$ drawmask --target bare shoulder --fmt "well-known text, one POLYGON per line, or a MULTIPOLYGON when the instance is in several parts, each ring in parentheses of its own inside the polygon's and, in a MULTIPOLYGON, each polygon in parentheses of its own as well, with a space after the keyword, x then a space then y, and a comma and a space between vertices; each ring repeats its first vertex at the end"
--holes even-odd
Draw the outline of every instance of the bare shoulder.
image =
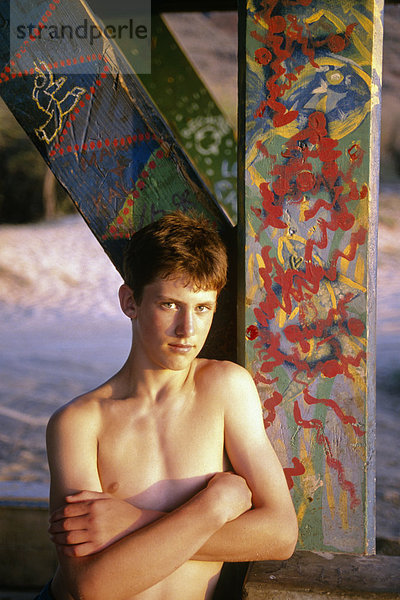
POLYGON ((250 374, 246 369, 239 365, 230 361, 210 360, 203 359, 199 361, 197 369, 199 378, 201 382, 206 384, 208 389, 214 394, 222 394, 224 398, 229 398, 230 403, 235 400, 239 402, 250 398, 258 400, 258 395, 256 387, 250 374))
POLYGON ((98 392, 94 391, 79 396, 58 409, 51 416, 47 426, 47 437, 57 436, 64 432, 72 431, 77 432, 86 430, 87 434, 100 427, 101 419, 101 410, 98 392))

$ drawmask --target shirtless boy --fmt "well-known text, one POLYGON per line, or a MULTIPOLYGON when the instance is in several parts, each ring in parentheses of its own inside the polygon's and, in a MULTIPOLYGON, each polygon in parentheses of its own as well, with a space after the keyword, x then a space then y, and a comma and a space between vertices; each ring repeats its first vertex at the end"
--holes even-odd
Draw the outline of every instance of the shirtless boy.
POLYGON ((51 584, 39 597, 60 600, 211 600, 224 560, 233 562, 290 558, 297 540, 297 521, 281 465, 265 434, 259 398, 248 371, 231 362, 197 359, 211 326, 218 295, 226 280, 226 252, 218 235, 205 219, 172 213, 134 234, 125 258, 125 281, 119 292, 121 308, 132 324, 132 346, 128 359, 120 371, 100 387, 76 399, 55 413, 49 422, 47 434, 48 454, 51 476, 50 505, 52 511, 50 532, 58 552, 59 566, 51 584))

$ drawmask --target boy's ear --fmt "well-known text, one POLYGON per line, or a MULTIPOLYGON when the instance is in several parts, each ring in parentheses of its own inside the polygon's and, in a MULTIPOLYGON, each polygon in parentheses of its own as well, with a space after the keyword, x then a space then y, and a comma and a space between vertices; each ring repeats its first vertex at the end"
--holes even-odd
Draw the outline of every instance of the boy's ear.
POLYGON ((124 313, 127 317, 131 319, 135 318, 137 313, 136 309, 137 307, 132 290, 127 284, 123 284, 119 290, 119 299, 121 308, 124 313))

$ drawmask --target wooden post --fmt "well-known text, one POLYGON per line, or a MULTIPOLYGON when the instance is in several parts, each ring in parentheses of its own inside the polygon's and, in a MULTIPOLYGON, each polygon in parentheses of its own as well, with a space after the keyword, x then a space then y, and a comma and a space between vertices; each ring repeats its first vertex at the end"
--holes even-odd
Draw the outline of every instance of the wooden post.
POLYGON ((241 360, 253 375, 259 389, 267 431, 284 466, 298 514, 300 529, 298 549, 373 553, 375 544, 374 498, 375 402, 374 382, 377 209, 383 2, 318 0, 249 0, 240 15, 240 88, 240 174, 241 178, 239 220, 243 249, 239 281, 245 281, 245 299, 238 330, 241 360))

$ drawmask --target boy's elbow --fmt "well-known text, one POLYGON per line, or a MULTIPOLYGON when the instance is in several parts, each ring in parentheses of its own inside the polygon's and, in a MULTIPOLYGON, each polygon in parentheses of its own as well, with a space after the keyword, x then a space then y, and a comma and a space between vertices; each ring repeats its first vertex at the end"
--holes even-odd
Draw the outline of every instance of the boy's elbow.
POLYGON ((271 538, 271 531, 269 531, 269 535, 265 535, 265 540, 269 539, 269 544, 265 544, 257 560, 288 560, 293 554, 295 550, 298 538, 298 525, 296 516, 294 513, 293 517, 287 518, 287 516, 280 518, 277 522, 279 525, 272 541, 271 538))
POLYGON ((282 526, 281 531, 280 537, 277 549, 277 556, 273 558, 276 560, 288 560, 293 554, 295 550, 298 538, 298 524, 296 515, 294 515, 293 518, 287 520, 284 526, 282 526))

